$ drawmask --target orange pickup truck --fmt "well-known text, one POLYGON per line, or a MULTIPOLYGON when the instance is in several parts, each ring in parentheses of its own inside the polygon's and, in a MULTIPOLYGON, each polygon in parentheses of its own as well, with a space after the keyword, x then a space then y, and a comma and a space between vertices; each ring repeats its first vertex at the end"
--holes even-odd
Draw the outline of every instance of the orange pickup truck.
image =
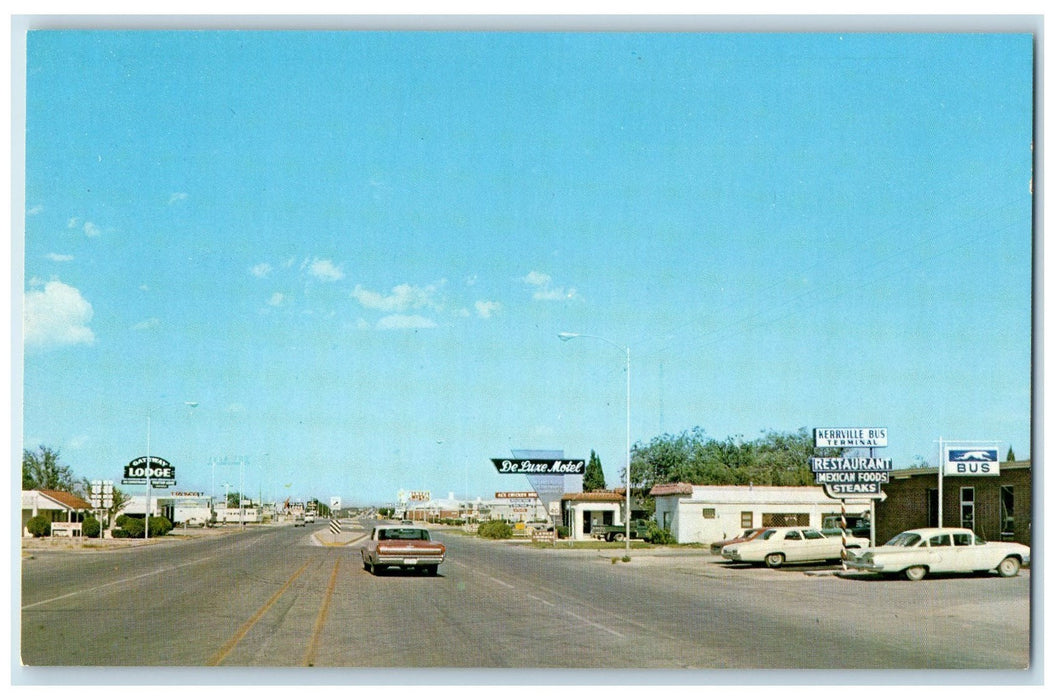
POLYGON ((374 574, 388 567, 397 567, 412 571, 422 571, 431 576, 437 575, 439 566, 444 560, 446 550, 444 544, 432 540, 428 529, 420 527, 401 525, 397 526, 375 526, 370 537, 361 548, 364 569, 374 574))

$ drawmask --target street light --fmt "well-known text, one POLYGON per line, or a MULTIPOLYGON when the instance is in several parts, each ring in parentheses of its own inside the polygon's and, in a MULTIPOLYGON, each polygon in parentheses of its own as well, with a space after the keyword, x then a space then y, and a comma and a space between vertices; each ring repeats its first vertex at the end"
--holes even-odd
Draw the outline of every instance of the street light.
POLYGON ((630 405, 631 399, 630 350, 629 346, 622 346, 602 337, 575 333, 563 332, 558 334, 558 338, 564 342, 577 338, 591 338, 609 344, 625 353, 626 389, 626 457, 625 477, 626 485, 625 543, 627 556, 629 556, 630 542, 631 500, 630 486, 631 482, 630 477, 631 442, 630 433, 630 405))

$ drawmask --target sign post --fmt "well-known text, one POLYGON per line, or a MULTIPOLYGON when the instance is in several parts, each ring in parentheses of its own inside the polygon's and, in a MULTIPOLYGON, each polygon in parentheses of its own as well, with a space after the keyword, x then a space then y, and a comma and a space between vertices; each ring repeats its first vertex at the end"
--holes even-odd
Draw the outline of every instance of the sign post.
POLYGON ((875 518, 874 499, 885 500, 882 485, 889 482, 889 473, 892 469, 892 459, 874 457, 875 448, 887 446, 887 428, 818 428, 814 430, 815 447, 845 449, 868 448, 870 457, 811 457, 811 467, 817 483, 823 485, 827 496, 841 501, 842 561, 845 570, 848 555, 846 545, 846 500, 853 498, 873 499, 870 509, 870 545, 875 546, 874 522, 875 518))

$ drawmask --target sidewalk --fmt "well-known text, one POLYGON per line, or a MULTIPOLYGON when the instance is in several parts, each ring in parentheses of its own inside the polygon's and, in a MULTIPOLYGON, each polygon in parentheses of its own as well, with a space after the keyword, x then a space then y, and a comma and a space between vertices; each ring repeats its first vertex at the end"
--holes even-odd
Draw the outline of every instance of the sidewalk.
POLYGON ((239 527, 194 528, 175 528, 164 536, 146 539, 118 538, 106 538, 102 539, 82 537, 23 537, 21 543, 23 555, 30 552, 55 551, 108 551, 135 547, 171 544, 190 539, 225 536, 240 531, 239 527))

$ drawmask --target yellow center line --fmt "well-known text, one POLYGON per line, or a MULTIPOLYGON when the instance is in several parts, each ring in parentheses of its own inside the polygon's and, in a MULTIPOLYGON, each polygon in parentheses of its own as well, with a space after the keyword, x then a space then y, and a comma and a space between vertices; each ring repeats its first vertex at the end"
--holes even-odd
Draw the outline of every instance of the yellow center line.
POLYGON ((315 623, 309 646, 305 655, 303 662, 303 666, 313 666, 318 642, 324 624, 327 616, 328 609, 338 578, 338 574, 340 559, 334 562, 334 566, 324 599, 315 623))
POLYGON ((218 666, 249 631, 274 604, 297 578, 301 575, 312 561, 308 560, 290 578, 235 634, 231 639, 227 641, 215 655, 207 661, 206 666, 218 666))

